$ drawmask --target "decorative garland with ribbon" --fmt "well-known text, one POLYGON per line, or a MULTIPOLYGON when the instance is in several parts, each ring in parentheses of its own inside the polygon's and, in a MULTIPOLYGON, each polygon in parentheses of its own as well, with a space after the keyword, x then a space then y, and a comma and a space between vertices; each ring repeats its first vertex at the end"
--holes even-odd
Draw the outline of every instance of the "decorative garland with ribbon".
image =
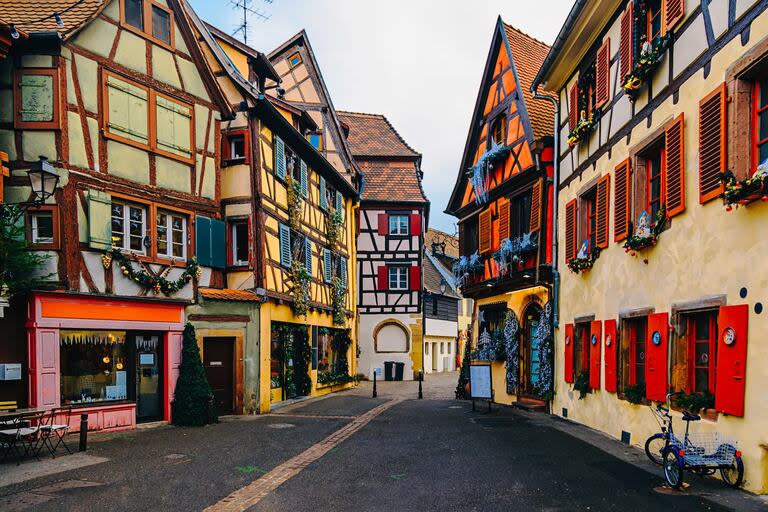
POLYGON ((567 264, 569 269, 573 272, 577 274, 584 272, 592 268, 595 262, 599 256, 600 249, 594 246, 588 256, 584 258, 580 258, 576 257, 569 260, 567 264))
POLYGON ((666 208, 663 204, 656 215, 655 223, 651 230, 649 236, 640 236, 633 234, 634 229, 632 223, 629 224, 629 234, 623 246, 626 252, 634 256, 637 251, 656 245, 666 222, 666 208))
POLYGON ((525 233, 521 237, 511 238, 505 238, 500 244, 500 249, 491 256, 498 263, 500 270, 500 274, 505 274, 511 272, 514 267, 523 263, 525 254, 535 251, 538 247, 538 242, 536 234, 525 233))
POLYGON ((105 270, 107 270, 111 267, 113 262, 116 262, 122 274, 144 288, 151 289, 157 296, 161 293, 168 296, 178 292, 189 282, 193 279, 199 280, 202 274, 202 270, 194 257, 187 261, 185 270, 176 280, 169 280, 164 277, 175 267, 168 267, 165 271, 158 275, 153 275, 142 269, 138 270, 134 269, 129 257, 117 248, 113 248, 102 256, 102 263, 105 270))
POLYGON ((452 270, 457 282, 461 285, 465 284, 469 277, 484 271, 484 265, 478 252, 468 257, 466 256, 461 256, 457 262, 453 265, 452 270))
POLYGON ((508 310, 505 319, 505 324, 503 330, 504 347, 506 358, 506 378, 508 391, 512 393, 516 392, 519 382, 519 365, 520 361, 519 330, 519 323, 513 310, 508 310))
POLYGON ((492 147, 483 153, 475 165, 470 168, 468 173, 470 182, 475 190, 475 199, 477 204, 483 204, 487 202, 489 197, 490 173, 496 163, 506 158, 511 151, 511 147, 506 145, 492 143, 492 147))
POLYGON ((732 211, 735 204, 738 209, 739 204, 745 204, 759 198, 763 201, 768 201, 768 159, 758 166, 756 173, 749 178, 743 180, 737 181, 732 171, 728 171, 722 174, 721 178, 724 184, 723 198, 726 206, 726 211, 732 211))
POLYGON ((642 86, 648 79, 659 64, 665 53, 669 44, 671 37, 671 32, 657 38, 652 43, 646 41, 642 43, 642 47, 639 58, 634 65, 632 70, 625 76, 622 82, 622 87, 629 97, 632 102, 642 86))
POLYGON ((552 329, 552 307, 551 302, 547 302, 544 307, 537 330, 537 335, 533 342, 538 349, 539 359, 536 388, 541 398, 549 400, 553 397, 553 363, 554 359, 552 329))

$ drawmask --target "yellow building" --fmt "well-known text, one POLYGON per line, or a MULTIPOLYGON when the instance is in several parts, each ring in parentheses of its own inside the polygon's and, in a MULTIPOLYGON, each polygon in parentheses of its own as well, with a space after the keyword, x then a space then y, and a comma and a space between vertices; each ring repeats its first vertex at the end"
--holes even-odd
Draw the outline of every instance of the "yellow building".
POLYGON ((768 278, 761 257, 768 249, 764 233, 768 211, 764 202, 765 169, 758 166, 768 155, 768 126, 763 122, 768 86, 768 14, 765 2, 750 0, 734 2, 594 0, 576 2, 533 85, 559 97, 558 212, 559 265, 563 270, 560 298, 560 326, 556 335, 554 412, 640 447, 659 428, 646 406, 662 401, 670 391, 682 393, 673 400, 678 431, 682 426, 680 410, 694 406, 703 418, 690 426, 693 432, 717 432, 739 444, 745 467, 743 486, 752 492, 768 493, 768 376, 765 363, 767 318, 762 315, 768 278))

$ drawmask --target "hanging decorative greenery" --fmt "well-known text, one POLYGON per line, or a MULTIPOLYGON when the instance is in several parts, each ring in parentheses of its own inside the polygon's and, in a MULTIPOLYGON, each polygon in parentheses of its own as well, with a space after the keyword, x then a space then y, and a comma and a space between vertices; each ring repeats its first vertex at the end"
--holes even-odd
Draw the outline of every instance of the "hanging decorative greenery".
POLYGON ((580 142, 587 139, 592 130, 597 124, 599 117, 594 113, 587 118, 586 112, 582 110, 580 114, 580 117, 574 129, 570 131, 567 140, 569 147, 573 147, 580 142))
POLYGON ((309 293, 309 288, 311 279, 311 275, 304 264, 300 261, 294 258, 291 265, 291 276, 292 282, 291 293, 293 300, 293 307, 294 311, 297 316, 306 316, 308 311, 309 293))
POLYGON ((693 393, 678 395, 674 398, 675 405, 696 414, 703 409, 710 409, 715 407, 715 399, 713 395, 708 392, 696 392, 693 393))
POLYGON ((472 354, 471 359, 479 361, 504 361, 506 357, 504 334, 502 329, 498 329, 492 332, 485 331, 479 336, 476 350, 472 354))
POLYGON ((342 281, 339 277, 334 276, 331 283, 332 287, 332 294, 333 320, 334 325, 345 325, 347 318, 345 305, 346 293, 346 289, 343 285, 342 281))
POLYGON ((632 385, 625 386, 623 394, 626 399, 631 403, 636 404, 641 404, 644 402, 646 393, 646 388, 644 384, 638 384, 632 385))
POLYGON ((626 252, 635 257, 637 251, 656 245, 667 219, 666 212, 666 207, 662 204, 656 216, 655 223, 652 227, 644 226, 635 233, 633 224, 630 222, 628 226, 628 236, 623 246, 626 252))
POLYGON ((516 394, 519 381, 520 349, 519 342, 519 323, 513 310, 508 310, 505 317, 505 322, 503 330, 504 349, 506 357, 506 379, 508 392, 516 394))
POLYGON ((589 380, 589 375, 586 371, 582 371, 577 376, 573 385, 574 390, 579 392, 579 400, 584 399, 590 391, 589 380))
POLYGON ((457 282, 461 285, 463 285, 472 277, 484 271, 484 265, 478 252, 475 252, 474 254, 468 257, 462 255, 457 262, 453 265, 452 270, 457 282))
POLYGON ((552 329, 552 307, 551 302, 547 302, 544 307, 537 330, 536 338, 532 341, 538 349, 539 361, 536 386, 535 390, 540 397, 546 400, 551 400, 553 397, 553 365, 554 359, 552 329))
POLYGON ((307 396, 311 393, 312 383, 309 373, 311 358, 311 348, 309 340, 309 333, 306 325, 297 326, 293 327, 292 335, 293 339, 293 349, 292 353, 293 365, 293 380, 295 387, 296 396, 307 396))
POLYGON ((352 342, 351 333, 351 329, 343 329, 339 330, 328 330, 334 334, 331 342, 331 346, 336 358, 332 370, 328 372, 318 373, 318 383, 324 385, 330 385, 343 384, 357 381, 356 377, 349 375, 348 352, 352 342))
POLYGON ((184 271, 178 278, 172 281, 167 280, 165 277, 174 267, 169 267, 162 273, 158 275, 153 275, 142 269, 138 270, 134 269, 128 255, 124 254, 119 248, 113 248, 102 256, 102 263, 105 270, 109 269, 113 262, 117 262, 119 268, 123 275, 146 289, 151 289, 156 295, 162 294, 169 296, 181 290, 187 283, 193 279, 199 280, 202 274, 202 270, 194 257, 188 260, 184 271))
POLYGON ((475 191, 475 199, 477 204, 483 204, 487 202, 489 189, 491 172, 496 164, 500 161, 504 160, 511 151, 511 147, 506 145, 492 143, 492 147, 483 153, 474 166, 470 167, 468 174, 469 180, 475 191))
POLYGON ((589 254, 584 257, 576 257, 569 260, 567 264, 569 269, 573 272, 577 274, 584 272, 592 268, 600 253, 600 249, 596 247, 593 247, 589 254))
POLYGON ((671 32, 655 38, 653 42, 645 41, 645 34, 641 35, 641 49, 639 57, 634 64, 633 68, 624 78, 622 82, 622 86, 624 90, 629 96, 630 100, 634 101, 639 91, 645 82, 649 79, 653 72, 658 66, 665 53, 670 41, 671 36, 671 32))
POLYGON ((338 241, 343 220, 341 211, 336 210, 332 213, 328 214, 326 218, 326 237, 329 246, 333 247, 338 241))
POLYGON ((520 237, 510 239, 506 238, 501 241, 499 250, 492 255, 492 258, 498 263, 501 274, 507 274, 524 263, 526 254, 536 251, 538 247, 538 243, 536 234, 525 233, 520 237))
POLYGON ((298 180, 294 180, 292 176, 288 174, 287 179, 287 206, 290 226, 295 230, 299 230, 301 223, 302 206, 303 202, 301 188, 301 184, 298 180))
POLYGON ((724 184, 723 198, 726 206, 726 211, 732 211, 735 205, 736 209, 740 205, 747 204, 759 198, 763 201, 768 201, 768 158, 763 163, 759 165, 755 173, 749 178, 739 181, 737 181, 732 171, 724 172, 721 178, 724 184))

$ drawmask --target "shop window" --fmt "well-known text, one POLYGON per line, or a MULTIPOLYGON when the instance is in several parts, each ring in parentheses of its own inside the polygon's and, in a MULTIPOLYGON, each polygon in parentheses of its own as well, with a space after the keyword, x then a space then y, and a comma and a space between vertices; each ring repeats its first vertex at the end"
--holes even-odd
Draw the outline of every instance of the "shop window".
POLYGON ((315 148, 318 151, 323 151, 323 136, 321 132, 314 132, 309 134, 308 138, 310 142, 315 148))
POLYGON ((187 216, 177 213, 168 211, 158 210, 156 217, 156 229, 157 257, 164 258, 186 260, 187 256, 187 216))
POLYGON ((408 290, 408 280, 409 268, 405 266, 390 266, 388 269, 389 285, 388 290, 408 290))
MULTIPOLYGON (((624 320, 620 339, 619 364, 619 389, 621 393, 625 393, 629 387, 636 387, 644 390, 645 383, 647 328, 648 322, 647 317, 643 316, 624 320)), ((644 391, 640 395, 646 395, 644 391)))
POLYGON ((52 205, 39 207, 39 208, 28 210, 26 214, 27 236, 27 240, 33 248, 40 249, 57 249, 59 246, 59 218, 58 207, 52 205))
POLYGON ((317 367, 318 373, 323 373, 332 372, 334 361, 332 346, 332 336, 329 330, 321 328, 318 334, 318 362, 317 367))
POLYGON ((684 391, 688 393, 698 393, 715 394, 715 374, 717 354, 717 334, 718 330, 717 311, 713 310, 679 315, 677 323, 677 336, 673 345, 672 386, 677 391, 684 391))
POLYGON ((493 121, 492 126, 491 134, 492 140, 492 145, 504 145, 506 136, 506 127, 507 123, 505 114, 501 114, 493 121))
POLYGON ((147 231, 147 208, 141 205, 117 202, 113 200, 111 210, 112 246, 123 250, 145 254, 146 250, 145 239, 147 231))
POLYGON ((752 171, 754 173, 760 164, 768 162, 768 77, 763 77, 755 82, 753 97, 753 145, 752 152, 753 156, 752 171))
POLYGON ((648 0, 646 3, 646 34, 647 40, 653 42, 655 39, 664 35, 665 31, 663 16, 664 0, 648 0))
POLYGON ((249 134, 247 130, 237 130, 224 133, 222 143, 222 163, 224 166, 249 163, 249 141, 248 136, 249 134))
POLYGON ((409 235, 409 215, 389 215, 389 234, 394 236, 409 235))
POLYGON ((293 68, 301 64, 302 62, 302 58, 299 52, 297 51, 290 55, 288 59, 289 67, 293 68))
POLYGON ((170 49, 173 45, 173 16, 169 8, 151 0, 121 0, 121 25, 125 28, 170 49))
POLYGON ((506 303, 500 303, 480 307, 478 320, 479 324, 479 333, 487 332, 492 333, 503 329, 507 308, 506 303))
POLYGON ((59 77, 58 70, 54 68, 27 68, 17 70, 14 75, 14 125, 16 129, 58 129, 60 116, 59 97, 59 77))
POLYGON ((244 220, 232 222, 230 225, 231 247, 231 264, 237 266, 247 266, 249 263, 249 235, 248 222, 244 220))
POLYGON ((62 330, 60 334, 61 398, 62 405, 85 404, 96 402, 114 401, 128 399, 128 377, 130 365, 127 360, 126 335, 125 331, 78 331, 62 330))

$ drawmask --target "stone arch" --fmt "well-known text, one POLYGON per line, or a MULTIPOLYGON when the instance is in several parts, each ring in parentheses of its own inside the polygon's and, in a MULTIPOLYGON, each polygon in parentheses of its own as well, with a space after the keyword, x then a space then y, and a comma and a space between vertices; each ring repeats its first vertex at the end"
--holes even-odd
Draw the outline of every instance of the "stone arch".
POLYGON ((386 319, 376 325, 373 331, 374 351, 378 353, 406 353, 410 352, 411 338, 409 328, 397 319, 386 319))

